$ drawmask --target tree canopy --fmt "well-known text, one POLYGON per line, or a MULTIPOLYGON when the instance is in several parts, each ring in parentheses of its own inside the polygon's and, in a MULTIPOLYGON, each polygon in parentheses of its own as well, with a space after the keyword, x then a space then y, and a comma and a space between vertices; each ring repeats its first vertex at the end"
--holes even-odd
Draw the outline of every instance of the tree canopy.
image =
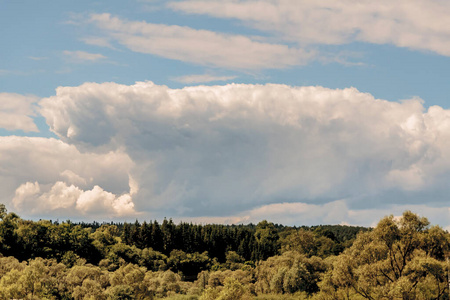
POLYGON ((446 260, 450 252, 450 234, 438 226, 431 226, 426 218, 406 210, 401 217, 386 216, 374 228, 329 225, 297 228, 262 221, 256 225, 203 225, 187 223, 174 224, 172 220, 125 223, 82 223, 23 220, 0 204, 0 299, 238 299, 449 299, 448 275, 449 265, 446 260))

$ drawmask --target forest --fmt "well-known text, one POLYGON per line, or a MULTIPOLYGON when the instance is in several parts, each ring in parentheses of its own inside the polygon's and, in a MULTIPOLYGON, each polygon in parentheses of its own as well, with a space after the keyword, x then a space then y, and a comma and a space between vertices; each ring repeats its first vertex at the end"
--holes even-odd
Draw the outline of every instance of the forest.
POLYGON ((0 203, 0 299, 197 299, 201 300, 220 299, 324 299, 449 299, 449 274, 450 234, 439 226, 431 226, 427 219, 408 210, 400 217, 386 216, 373 228, 331 225, 292 227, 262 221, 257 224, 231 225, 175 223, 171 220, 127 223, 79 223, 44 220, 34 221, 23 219, 0 203))

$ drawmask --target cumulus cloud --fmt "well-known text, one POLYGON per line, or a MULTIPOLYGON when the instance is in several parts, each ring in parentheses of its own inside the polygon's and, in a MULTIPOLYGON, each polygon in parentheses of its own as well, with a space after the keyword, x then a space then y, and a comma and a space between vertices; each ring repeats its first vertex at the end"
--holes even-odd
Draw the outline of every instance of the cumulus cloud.
POLYGON ((436 106, 425 109, 421 99, 413 99, 397 102, 376 99, 371 95, 352 88, 334 90, 321 87, 294 87, 273 84, 261 85, 230 84, 223 86, 197 86, 180 89, 173 89, 148 82, 140 82, 130 86, 111 83, 98 84, 86 83, 78 87, 59 87, 55 96, 41 100, 42 112, 52 130, 65 142, 89 151, 114 151, 118 149, 126 153, 135 164, 132 174, 140 190, 132 199, 142 210, 151 211, 155 216, 186 217, 212 216, 219 217, 237 216, 241 212, 279 203, 300 203, 330 207, 336 205, 345 210, 381 209, 390 205, 408 206, 423 203, 437 207, 447 207, 446 195, 450 192, 448 185, 450 177, 450 111, 436 106))
MULTIPOLYGON (((57 212, 72 215, 71 210, 74 206, 75 199, 79 200, 83 195, 93 197, 83 198, 86 206, 81 205, 79 211, 86 216, 93 216, 93 211, 89 207, 89 199, 96 199, 96 203, 110 203, 108 212, 114 212, 115 216, 119 214, 114 207, 123 208, 125 212, 130 212, 131 197, 138 189, 137 185, 131 175, 133 163, 127 154, 117 150, 98 153, 88 152, 81 152, 73 145, 69 145, 59 140, 53 139, 10 136, 0 138, 0 188, 3 192, 0 196, 0 202, 13 207, 17 213, 27 216, 47 210, 51 212, 57 212), (98 192, 100 186, 104 189, 103 193, 98 192), (92 196, 95 191, 98 198, 92 196)), ((108 206, 105 204, 99 207, 108 206)))
POLYGON ((105 191, 101 188, 99 186, 95 186, 92 190, 84 192, 78 199, 76 204, 76 208, 84 213, 89 212, 94 212, 98 214, 102 214, 106 212, 112 212, 118 215, 131 215, 135 213, 134 208, 134 204, 129 194, 125 194, 118 197, 111 193, 105 191))
POLYGON ((23 213, 40 216, 45 215, 50 215, 56 212, 65 216, 73 216, 80 217, 80 215, 85 216, 101 218, 109 217, 110 218, 136 215, 131 195, 128 193, 118 196, 104 190, 100 187, 95 185, 92 190, 84 191, 74 185, 69 186, 64 182, 58 181, 47 191, 42 191, 41 186, 38 182, 28 182, 19 186, 15 192, 15 196, 12 201, 13 207, 23 213))
POLYGON ((28 95, 28 96, 12 93, 0 93, 0 127, 9 130, 22 130, 26 132, 38 132, 39 130, 34 122, 32 117, 36 116, 36 109, 35 105, 38 99, 36 96, 28 95))
POLYGON ((263 31, 275 33, 277 37, 303 45, 319 44, 334 45, 350 43, 356 41, 380 44, 392 44, 399 47, 432 51, 445 56, 450 56, 450 28, 446 17, 450 12, 450 3, 436 0, 432 1, 424 0, 414 1, 402 0, 393 2, 387 0, 371 2, 357 3, 351 0, 333 0, 319 1, 297 0, 246 0, 242 1, 226 0, 185 0, 183 1, 173 1, 168 4, 173 9, 187 13, 202 14, 216 17, 240 20, 244 24, 263 31))
POLYGON ((92 14, 89 22, 104 31, 110 39, 136 52, 151 54, 171 59, 208 66, 245 70, 269 68, 276 69, 305 64, 313 57, 314 53, 297 48, 293 48, 283 44, 274 44, 257 41, 242 35, 224 34, 206 30, 197 30, 192 28, 172 25, 154 24, 145 22, 129 21, 106 14, 92 14))
POLYGON ((71 60, 75 62, 95 62, 97 61, 107 59, 104 55, 96 53, 92 53, 81 51, 70 51, 66 50, 62 52, 64 53, 63 54, 71 60))

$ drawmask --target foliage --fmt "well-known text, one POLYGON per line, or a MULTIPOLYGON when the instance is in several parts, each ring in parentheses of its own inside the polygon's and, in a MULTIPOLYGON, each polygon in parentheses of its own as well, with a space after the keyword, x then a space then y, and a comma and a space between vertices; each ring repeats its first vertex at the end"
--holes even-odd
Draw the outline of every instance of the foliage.
POLYGON ((286 227, 265 221, 256 224, 232 226, 216 225, 175 224, 169 219, 162 222, 124 223, 109 224, 36 221, 23 220, 0 204, 0 299, 187 299, 312 299, 449 299, 447 280, 448 265, 446 258, 450 252, 450 234, 438 226, 430 226, 428 220, 408 211, 398 218, 391 216, 383 218, 373 230, 347 226, 286 227))
POLYGON ((360 234, 354 244, 335 259, 333 266, 323 283, 323 290, 336 295, 348 293, 357 294, 364 299, 442 299, 448 289, 447 277, 448 267, 443 259, 443 253, 447 253, 450 248, 449 234, 439 227, 430 227, 427 219, 406 211, 400 219, 396 219, 392 216, 386 217, 381 220, 373 231, 360 234))

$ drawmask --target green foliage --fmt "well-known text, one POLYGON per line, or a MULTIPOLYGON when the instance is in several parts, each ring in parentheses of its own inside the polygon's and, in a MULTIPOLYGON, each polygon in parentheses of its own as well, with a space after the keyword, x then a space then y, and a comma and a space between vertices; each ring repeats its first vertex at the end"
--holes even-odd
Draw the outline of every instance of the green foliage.
POLYGON ((279 237, 278 232, 273 223, 270 223, 265 220, 258 223, 255 234, 256 244, 256 249, 253 256, 254 260, 264 260, 274 255, 278 254, 279 244, 279 237))
POLYGON ((450 251, 450 234, 438 226, 430 226, 427 219, 407 211, 400 218, 384 217, 373 230, 347 226, 321 226, 296 228, 286 227, 263 221, 255 225, 238 226, 178 224, 166 219, 160 224, 153 222, 114 224, 85 223, 75 224, 69 221, 60 223, 42 220, 37 222, 24 220, 0 205, 0 299, 199 299, 407 299, 449 299, 447 280, 448 264, 445 260, 450 251))
POLYGON ((119 285, 115 286, 109 287, 107 291, 108 299, 115 300, 131 300, 136 299, 132 287, 125 285, 119 285))
POLYGON ((323 260, 317 257, 311 257, 309 258, 302 254, 294 251, 288 251, 279 256, 270 257, 267 261, 261 262, 257 267, 255 271, 257 280, 255 284, 257 293, 286 293, 305 292, 311 294, 318 291, 318 283, 322 274, 326 271, 326 265, 323 260))
POLYGON ((60 284, 60 281, 63 277, 65 266, 61 264, 57 264, 54 260, 45 260, 41 258, 32 259, 27 265, 20 265, 13 263, 14 265, 10 270, 1 277, 0 282, 0 294, 2 299, 20 299, 24 298, 31 299, 42 299, 48 298, 50 299, 64 291, 63 288, 60 284))
POLYGON ((343 243, 339 242, 333 232, 327 229, 323 229, 323 227, 318 227, 314 231, 303 229, 296 230, 292 229, 284 233, 281 239, 281 252, 288 251, 297 251, 309 257, 314 256, 318 256, 324 258, 333 255, 337 255, 342 252, 349 240, 345 240, 343 243))
POLYGON ((7 210, 5 205, 1 203, 0 204, 0 219, 3 219, 7 214, 7 210))
POLYGON ((330 275, 322 288, 337 294, 352 291, 363 298, 370 299, 443 299, 446 290, 448 291, 446 275, 447 264, 442 260, 442 253, 446 253, 450 248, 450 241, 448 233, 437 227, 428 228, 429 223, 427 219, 406 211, 400 219, 396 219, 392 216, 383 218, 372 232, 360 234, 354 244, 335 260, 330 275))
POLYGON ((7 256, 17 254, 15 253, 19 248, 19 244, 17 232, 19 225, 20 218, 14 213, 9 213, 5 215, 6 211, 5 209, 2 220, 0 223, 0 253, 7 256))
POLYGON ((170 254, 170 256, 167 263, 170 269, 175 272, 179 272, 183 275, 183 279, 192 281, 196 279, 198 273, 204 270, 209 270, 211 265, 211 260, 208 256, 207 252, 201 253, 186 253, 180 250, 173 250, 170 254))
POLYGON ((182 294, 186 294, 189 285, 185 285, 181 280, 181 277, 177 274, 169 270, 162 272, 147 272, 144 281, 147 286, 149 292, 153 296, 161 298, 169 296, 178 293, 182 294))

